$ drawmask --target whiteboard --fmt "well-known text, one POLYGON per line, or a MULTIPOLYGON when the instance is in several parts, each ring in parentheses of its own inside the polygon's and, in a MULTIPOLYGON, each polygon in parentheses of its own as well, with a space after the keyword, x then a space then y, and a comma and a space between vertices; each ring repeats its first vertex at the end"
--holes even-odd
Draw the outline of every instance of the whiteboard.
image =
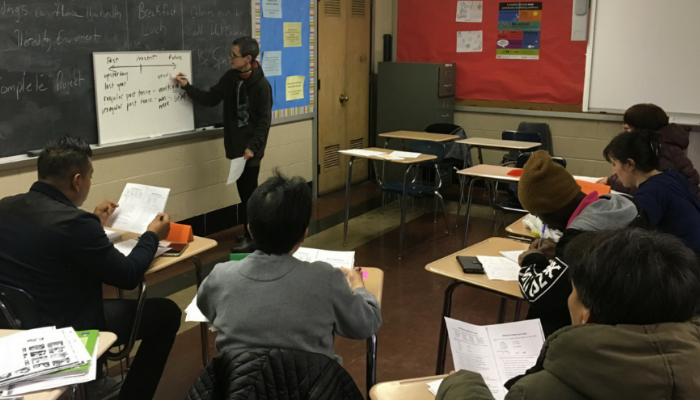
POLYGON ((583 105, 583 111, 600 111, 623 113, 629 107, 638 103, 653 103, 663 108, 672 118, 672 122, 692 124, 700 124, 700 52, 695 42, 699 34, 697 20, 700 10, 700 0, 593 0, 591 4, 591 22, 588 46, 583 105))
POLYGON ((158 137, 165 134, 190 131, 194 131, 194 117, 192 103, 173 78, 179 71, 185 73, 190 81, 192 76, 191 51, 181 51, 108 52, 93 52, 95 83, 96 107, 98 120, 98 136, 100 145, 137 139, 158 137))

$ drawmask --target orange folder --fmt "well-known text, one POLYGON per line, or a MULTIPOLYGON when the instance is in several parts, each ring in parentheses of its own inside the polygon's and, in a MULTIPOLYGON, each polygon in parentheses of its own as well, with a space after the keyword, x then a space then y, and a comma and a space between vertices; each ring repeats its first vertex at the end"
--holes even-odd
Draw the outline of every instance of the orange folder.
POLYGON ((165 239, 168 241, 182 243, 188 243, 193 241, 193 231, 191 225, 186 225, 174 223, 170 223, 170 231, 168 237, 165 239))
POLYGON ((580 187, 582 192, 586 194, 590 194, 591 192, 596 191, 600 195, 608 194, 612 191, 610 186, 580 180, 576 180, 580 187))
POLYGON ((508 172, 507 175, 510 176, 514 177, 518 177, 522 176, 523 171, 524 170, 520 168, 518 169, 514 169, 508 172))

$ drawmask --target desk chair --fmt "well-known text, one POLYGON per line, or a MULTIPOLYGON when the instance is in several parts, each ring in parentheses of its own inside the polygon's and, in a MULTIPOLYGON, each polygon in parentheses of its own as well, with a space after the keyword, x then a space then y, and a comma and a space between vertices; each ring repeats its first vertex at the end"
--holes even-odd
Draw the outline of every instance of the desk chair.
POLYGON ((41 314, 33 298, 25 290, 6 285, 0 283, 0 309, 5 320, 0 322, 0 329, 24 329, 22 330, 37 328, 41 326, 41 314))
POLYGON ((551 155, 553 155, 553 149, 551 132, 547 123, 538 123, 528 122, 522 121, 519 125, 517 130, 521 132, 534 132, 539 133, 541 138, 540 142, 542 145, 539 149, 547 151, 551 155))
MULTIPOLYGON (((453 169, 455 172, 461 169, 467 168, 473 165, 470 152, 467 145, 455 143, 454 141, 445 142, 445 158, 439 167, 442 168, 453 169)), ((466 133, 462 127, 458 125, 445 123, 435 123, 437 124, 432 124, 425 128, 425 132, 431 133, 455 135, 459 136, 459 139, 467 139, 466 133)))
MULTIPOLYGON (((438 158, 422 164, 419 166, 429 166, 435 169, 436 181, 434 185, 427 185, 420 183, 416 183, 416 175, 410 183, 406 182, 406 196, 415 197, 431 194, 434 196, 434 221, 436 224, 437 218, 437 203, 438 199, 441 205, 447 229, 448 234, 450 234, 448 221, 443 198, 439 191, 442 185, 442 181, 438 169, 444 158, 445 154, 445 144, 432 141, 416 140, 410 145, 410 151, 425 154, 433 155, 438 158)), ((400 196, 403 194, 404 181, 393 181, 384 183, 380 186, 384 196, 386 194, 392 194, 400 196)), ((400 229, 400 249, 403 249, 403 241, 405 226, 402 222, 400 229)), ((405 221, 406 207, 406 202, 404 198, 401 204, 402 221, 405 221)), ((404 175, 404 180, 408 180, 408 174, 409 168, 404 175)))

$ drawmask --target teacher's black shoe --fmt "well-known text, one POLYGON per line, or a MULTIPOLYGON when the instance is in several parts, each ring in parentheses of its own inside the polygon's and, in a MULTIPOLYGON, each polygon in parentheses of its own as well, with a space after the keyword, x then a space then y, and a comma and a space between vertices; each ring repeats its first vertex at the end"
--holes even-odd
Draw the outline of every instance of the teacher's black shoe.
POLYGON ((251 253, 255 251, 255 243, 253 239, 251 238, 245 237, 239 244, 231 248, 231 253, 251 253))

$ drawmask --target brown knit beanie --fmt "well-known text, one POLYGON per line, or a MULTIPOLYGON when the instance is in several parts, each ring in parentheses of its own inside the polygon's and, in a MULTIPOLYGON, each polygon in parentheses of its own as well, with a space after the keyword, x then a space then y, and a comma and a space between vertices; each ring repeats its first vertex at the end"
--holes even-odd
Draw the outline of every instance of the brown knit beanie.
POLYGON ((518 196, 522 206, 532 214, 536 215, 549 214, 562 209, 574 199, 582 190, 570 173, 562 166, 554 161, 546 151, 541 150, 533 153, 525 165, 519 183, 518 196))

